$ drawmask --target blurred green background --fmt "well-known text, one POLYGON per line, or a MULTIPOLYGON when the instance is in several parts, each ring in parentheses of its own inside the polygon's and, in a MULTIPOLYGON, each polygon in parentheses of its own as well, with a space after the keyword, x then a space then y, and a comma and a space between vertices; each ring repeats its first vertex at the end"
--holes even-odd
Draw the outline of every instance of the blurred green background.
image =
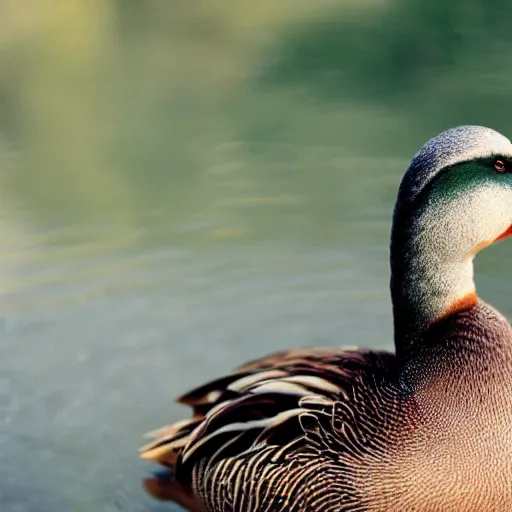
MULTIPOLYGON (((388 242, 391 213, 398 183, 412 156, 426 140, 448 127, 460 124, 484 124, 511 136, 512 4, 504 0, 457 2, 426 0, 185 0, 0 0, 0 471, 0 504, 3 512, 47 511, 158 511, 179 509, 153 502, 140 490, 140 479, 153 468, 136 459, 141 434, 189 413, 171 402, 174 396, 247 360, 280 348, 349 344, 393 348, 388 288, 388 242)), ((508 266, 512 249, 506 242, 485 252, 477 260, 477 280, 481 295, 511 315, 508 266)))

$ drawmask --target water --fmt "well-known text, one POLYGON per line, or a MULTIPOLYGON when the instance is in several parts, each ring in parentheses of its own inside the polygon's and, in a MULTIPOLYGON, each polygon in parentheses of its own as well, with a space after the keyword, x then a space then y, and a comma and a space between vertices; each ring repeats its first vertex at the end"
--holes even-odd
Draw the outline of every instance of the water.
MULTIPOLYGON (((154 502, 141 491, 140 480, 154 468, 136 458, 143 433, 188 414, 172 397, 249 359, 277 350, 291 347, 353 345, 393 348, 388 285, 388 241, 391 212, 399 180, 414 152, 430 137, 449 126, 465 123, 487 124, 512 135, 508 111, 512 69, 507 45, 510 32, 501 20, 485 17, 488 3, 446 8, 443 3, 391 1, 360 2, 283 0, 277 6, 269 0, 241 7, 239 2, 87 2, 83 0, 33 5, 3 0, 0 33, 0 417, 0 503, 3 512, 50 511, 177 510, 154 502)), ((477 258, 477 281, 481 294, 505 313, 512 314, 508 281, 512 244, 502 243, 477 258)), ((494 8, 511 9, 496 0, 494 8)))

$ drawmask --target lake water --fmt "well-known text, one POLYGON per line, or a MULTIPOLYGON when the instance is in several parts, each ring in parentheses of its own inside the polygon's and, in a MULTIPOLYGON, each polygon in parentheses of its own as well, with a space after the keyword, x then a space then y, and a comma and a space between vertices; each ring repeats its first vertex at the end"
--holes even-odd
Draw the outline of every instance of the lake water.
MULTIPOLYGON (((485 21, 486 4, 448 8, 442 3, 374 0, 370 2, 283 0, 277 6, 270 0, 250 4, 233 0, 185 2, 100 2, 80 1, 32 3, 4 0, 0 24, 0 503, 2 512, 51 511, 178 511, 173 505, 155 503, 141 491, 141 479, 156 467, 137 459, 143 433, 189 414, 172 400, 177 395, 244 362, 274 350, 296 347, 354 345, 392 349, 392 327, 388 285, 388 242, 391 214, 398 183, 411 157, 428 138, 455 124, 486 124, 512 136, 509 93, 512 79, 508 28, 499 20, 485 21)), ((504 242, 480 255, 476 267, 480 294, 511 316, 510 296, 512 244, 504 242)))

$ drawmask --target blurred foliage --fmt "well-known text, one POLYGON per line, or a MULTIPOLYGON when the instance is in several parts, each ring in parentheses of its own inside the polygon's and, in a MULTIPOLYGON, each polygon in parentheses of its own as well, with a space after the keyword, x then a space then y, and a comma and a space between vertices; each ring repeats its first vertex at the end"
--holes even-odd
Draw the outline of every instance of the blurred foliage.
POLYGON ((32 222, 95 222, 99 220, 137 225, 157 217, 164 226, 179 226, 182 233, 200 231, 210 237, 239 237, 261 227, 268 236, 290 233, 328 238, 338 230, 337 224, 358 210, 364 197, 368 216, 389 211, 399 178, 409 158, 426 139, 451 125, 465 123, 487 124, 509 133, 508 96, 511 84, 508 18, 512 5, 502 0, 448 3, 427 1, 267 0, 256 2, 228 0, 184 2, 157 0, 48 0, 35 3, 16 0, 4 0, 0 9, 0 173, 4 203, 35 214, 32 222))
POLYGON ((351 98, 364 102, 390 105, 422 122, 437 125, 440 121, 449 125, 471 117, 474 122, 492 124, 503 130, 511 128, 504 115, 512 82, 510 49, 512 34, 508 28, 512 8, 512 4, 505 0, 455 2, 395 0, 381 4, 378 8, 353 10, 349 13, 341 10, 333 16, 292 28, 282 39, 278 60, 263 73, 264 82, 279 85, 301 84, 317 97, 339 101, 351 98))

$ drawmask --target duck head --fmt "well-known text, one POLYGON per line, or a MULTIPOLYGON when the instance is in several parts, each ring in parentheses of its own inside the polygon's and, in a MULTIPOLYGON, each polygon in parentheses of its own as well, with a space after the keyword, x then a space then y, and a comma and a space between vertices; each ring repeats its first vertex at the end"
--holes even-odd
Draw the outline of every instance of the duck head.
POLYGON ((512 234, 512 144, 506 137, 491 129, 479 126, 460 126, 446 131, 426 143, 414 157, 400 185, 394 213, 391 242, 391 289, 396 331, 418 331, 451 314, 475 306, 477 299, 473 278, 473 257, 481 249, 512 234))

